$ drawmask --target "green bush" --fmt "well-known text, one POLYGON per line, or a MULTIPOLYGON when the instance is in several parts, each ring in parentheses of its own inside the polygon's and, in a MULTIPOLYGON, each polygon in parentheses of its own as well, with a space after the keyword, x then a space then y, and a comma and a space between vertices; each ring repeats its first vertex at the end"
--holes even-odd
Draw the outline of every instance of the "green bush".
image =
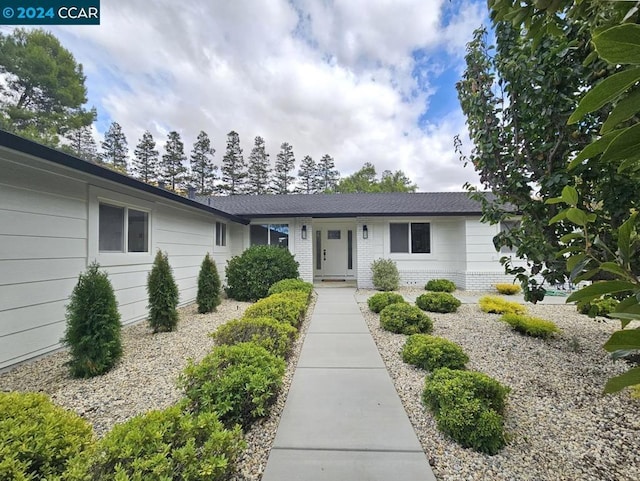
POLYGON ((275 400, 282 381, 286 365, 284 360, 258 345, 249 342, 229 346, 225 345, 215 347, 200 363, 196 364, 190 361, 180 378, 179 385, 184 388, 191 410, 195 412, 215 411, 226 426, 241 425, 246 429, 255 420, 266 415, 269 407, 275 400))
POLYGON ((313 284, 304 281, 300 279, 284 279, 275 283, 270 287, 268 291, 268 295, 270 295, 290 291, 301 291, 306 293, 310 296, 313 289, 313 284))
POLYGON ((433 412, 440 430, 446 433, 463 446, 472 448, 480 452, 495 454, 504 446, 506 442, 503 430, 503 415, 505 404, 505 399, 510 389, 483 373, 440 368, 426 378, 423 394, 423 401, 433 412))
POLYGON ((221 284, 216 265, 207 253, 201 265, 198 280, 198 287, 196 300, 199 313, 208 313, 214 311, 221 302, 221 298, 220 294, 221 284))
POLYGON ((274 318, 268 317, 261 317, 259 318, 247 318, 232 320, 220 326, 212 336, 220 345, 232 345, 245 342, 251 342, 263 347, 272 353, 285 359, 289 357, 298 332, 296 328, 287 323, 280 322, 274 318))
POLYGON ((499 294, 506 295, 514 295, 520 292, 521 292, 521 287, 519 285, 515 284, 501 283, 497 283, 495 287, 499 294))
POLYGON ((452 369, 464 369, 469 359, 460 346, 446 339, 423 334, 415 334, 409 336, 403 348, 401 353, 403 361, 414 366, 431 371, 444 367, 452 369))
POLYGON ((93 433, 90 424, 77 415, 53 404, 46 395, 38 393, 0 392, 0 480, 48 480, 59 479, 67 469, 70 461, 93 444, 93 433))
POLYGON ((377 293, 370 297, 367 301, 368 306, 370 310, 376 313, 380 313, 385 307, 391 304, 400 303, 405 302, 404 298, 400 294, 388 292, 380 292, 382 293, 377 293))
POLYGON ((545 339, 551 337, 554 333, 559 332, 559 328, 553 322, 542 319, 524 315, 514 314, 504 314, 500 320, 507 323, 515 330, 521 333, 532 337, 545 338, 545 339))
POLYGON ((578 302, 576 305, 578 312, 593 317, 599 316, 604 317, 608 317, 617 307, 619 303, 616 299, 609 297, 604 297, 599 299, 595 299, 588 302, 578 302))
POLYGON ((298 264, 288 249, 276 246, 268 246, 260 245, 248 248, 239 256, 234 257, 228 261, 226 269, 227 283, 226 293, 229 297, 241 301, 253 301, 267 296, 269 288, 278 281, 285 279, 298 278, 298 264))
POLYGON ((177 307, 179 299, 179 291, 174 279, 171 267, 169 263, 167 254, 159 250, 156 255, 152 268, 148 276, 147 283, 147 290, 149 298, 149 323, 152 328, 154 333, 161 332, 168 332, 176 329, 178 321, 178 316, 177 307))
POLYGON ((455 312, 462 302, 450 294, 445 292, 430 292, 418 296, 416 300, 416 304, 420 309, 431 312, 444 313, 448 313, 455 312))
POLYGON ((372 262, 371 266, 372 276, 372 281, 375 288, 382 291, 392 291, 398 289, 400 278, 398 270, 395 262, 389 259, 379 259, 372 262))
POLYGON ((308 301, 308 296, 305 292, 299 291, 290 291, 269 296, 256 302, 247 308, 244 314, 244 318, 250 318, 271 317, 281 322, 288 323, 297 328, 305 313, 308 301))
POLYGON ((483 312, 490 313, 506 314, 504 313, 523 314, 526 312, 526 307, 519 303, 506 300, 498 296, 484 296, 479 299, 479 307, 483 312))
POLYGON ((193 414, 181 411, 181 406, 177 405, 161 411, 152 411, 115 426, 98 444, 94 454, 78 461, 75 476, 70 476, 70 481, 89 479, 93 481, 132 480, 179 480, 188 481, 209 480, 216 481, 229 479, 235 473, 237 460, 246 446, 240 428, 225 429, 214 412, 193 414))
POLYGON ((98 263, 92 263, 85 273, 80 274, 79 279, 71 295, 66 314, 66 331, 62 342, 69 347, 70 355, 69 367, 74 377, 90 377, 102 374, 110 370, 122 356, 121 330, 120 317, 113 288, 105 272, 100 272, 98 263))
POLYGON ((433 279, 429 280, 425 286, 425 290, 435 292, 445 292, 450 293, 456 291, 456 286, 454 282, 447 279, 433 279))
POLYGON ((427 333, 431 332, 433 325, 431 319, 427 316, 417 307, 403 302, 389 305, 382 310, 380 314, 380 323, 382 328, 388 331, 396 333, 409 335, 417 333, 427 333))

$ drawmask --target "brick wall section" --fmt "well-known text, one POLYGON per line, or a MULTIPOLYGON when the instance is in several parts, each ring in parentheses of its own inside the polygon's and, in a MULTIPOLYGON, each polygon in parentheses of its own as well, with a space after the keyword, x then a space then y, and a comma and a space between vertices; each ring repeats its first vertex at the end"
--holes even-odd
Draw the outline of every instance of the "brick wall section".
POLYGON ((313 227, 311 218, 297 218, 294 223, 294 228, 293 232, 290 232, 290 236, 294 236, 295 246, 295 258, 299 265, 299 274, 301 279, 308 282, 313 282, 313 227), (307 235, 307 239, 302 239, 301 233, 303 225, 306 225, 307 235))
POLYGON ((374 259, 374 220, 369 218, 357 218, 356 234, 357 256, 357 284, 359 288, 373 288, 372 277, 370 266, 374 259), (369 232, 368 239, 363 239, 363 226, 367 224, 369 232))

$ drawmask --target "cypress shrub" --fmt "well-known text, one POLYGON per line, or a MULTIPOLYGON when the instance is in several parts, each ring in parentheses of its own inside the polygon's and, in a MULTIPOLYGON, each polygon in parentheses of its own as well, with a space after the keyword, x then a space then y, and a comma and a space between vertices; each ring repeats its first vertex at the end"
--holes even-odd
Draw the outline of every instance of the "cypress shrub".
POLYGON ((78 281, 70 297, 70 302, 67 306, 66 323, 66 331, 62 342, 70 348, 71 359, 68 363, 73 377, 91 377, 102 374, 108 371, 115 365, 122 355, 121 330, 120 317, 113 288, 105 272, 99 270, 100 265, 94 262, 90 265, 85 273, 81 273, 78 281))
POLYGON ((179 291, 174 279, 171 267, 169 263, 167 254, 159 250, 155 258, 152 269, 148 275, 147 286, 147 290, 149 298, 149 321, 154 333, 161 332, 168 332, 173 331, 177 327, 178 317, 177 306, 179 298, 179 291))
POLYGON ((207 253, 202 263, 199 274, 198 281, 198 288, 196 301, 198 306, 198 313, 206 313, 214 311, 221 302, 220 292, 221 284, 216 265, 207 253))

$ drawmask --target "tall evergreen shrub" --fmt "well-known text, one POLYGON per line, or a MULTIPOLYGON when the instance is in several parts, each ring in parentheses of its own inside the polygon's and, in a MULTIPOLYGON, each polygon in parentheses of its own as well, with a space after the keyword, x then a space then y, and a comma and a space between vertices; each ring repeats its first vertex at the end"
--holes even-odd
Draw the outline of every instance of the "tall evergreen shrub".
POLYGON ((149 321, 154 333, 161 332, 167 332, 175 330, 177 326, 178 318, 177 306, 179 299, 179 291, 174 279, 171 267, 169 263, 167 254, 159 250, 155 258, 152 269, 148 275, 147 286, 147 290, 149 298, 149 321))
POLYGON ((80 274, 79 279, 70 297, 70 301, 67 306, 66 323, 66 331, 62 342, 70 348, 71 359, 68 364, 74 377, 91 377, 102 374, 110 370, 122 356, 121 330, 120 317, 113 288, 105 272, 99 270, 99 264, 94 262, 88 268, 86 272, 80 274))
POLYGON ((221 302, 220 292, 221 284, 216 265, 207 253, 201 265, 198 281, 198 288, 196 301, 198 306, 198 313, 206 313, 214 311, 221 302))

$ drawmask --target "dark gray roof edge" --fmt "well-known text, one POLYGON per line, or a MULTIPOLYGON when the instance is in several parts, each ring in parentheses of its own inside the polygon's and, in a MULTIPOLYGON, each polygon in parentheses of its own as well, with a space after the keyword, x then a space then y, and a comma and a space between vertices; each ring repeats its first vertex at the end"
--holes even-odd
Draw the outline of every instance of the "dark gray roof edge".
POLYGON ((243 217, 249 219, 272 218, 282 218, 291 217, 296 218, 300 217, 323 218, 351 218, 374 217, 453 217, 476 216, 482 215, 481 211, 472 211, 464 212, 423 212, 381 213, 337 213, 333 214, 329 213, 306 213, 302 214, 294 213, 280 213, 258 214, 243 214, 243 217))
POLYGON ((150 185, 128 176, 85 160, 78 158, 64 152, 51 148, 0 129, 0 146, 26 154, 69 168, 142 191, 155 195, 186 206, 214 214, 240 224, 246 225, 250 223, 247 218, 236 216, 191 199, 179 195, 161 188, 150 185))

